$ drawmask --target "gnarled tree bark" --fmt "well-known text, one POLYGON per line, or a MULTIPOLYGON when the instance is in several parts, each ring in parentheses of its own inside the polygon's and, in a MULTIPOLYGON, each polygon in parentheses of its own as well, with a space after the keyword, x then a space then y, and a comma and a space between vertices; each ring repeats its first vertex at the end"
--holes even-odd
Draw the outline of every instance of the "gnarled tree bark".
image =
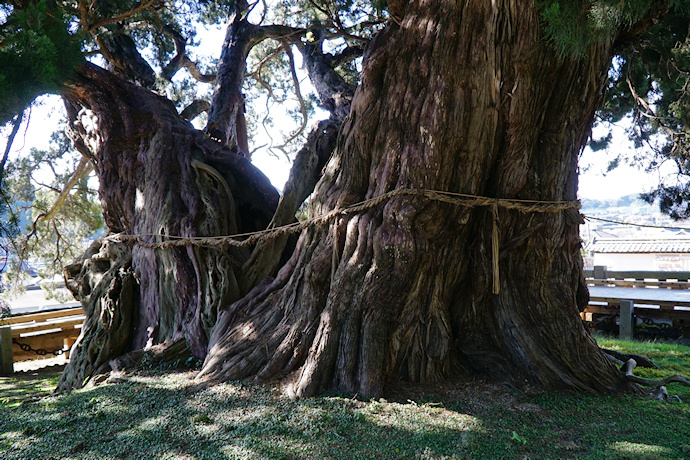
MULTIPOLYGON (((398 378, 420 382, 441 379, 458 372, 491 374, 520 385, 527 381, 545 388, 565 388, 592 393, 633 389, 583 328, 577 311, 585 300, 577 212, 528 213, 502 208, 497 209, 500 279, 500 291, 493 295, 492 242, 494 216, 490 210, 430 201, 418 196, 396 196, 380 206, 304 231, 291 259, 277 274, 220 314, 199 380, 223 380, 256 376, 259 380, 284 376, 297 371, 292 389, 296 396, 309 396, 329 389, 369 397, 383 394, 387 382, 398 378)), ((399 24, 392 24, 375 38, 366 55, 361 83, 334 154, 312 200, 310 214, 319 215, 399 189, 427 189, 506 199, 570 202, 577 199, 577 159, 601 100, 613 47, 613 39, 591 45, 586 58, 559 58, 540 35, 539 14, 532 2, 501 1, 409 2, 399 13, 399 24)))
MULTIPOLYGON (((335 148, 338 133, 345 117, 349 114, 355 88, 347 83, 326 62, 326 57, 322 52, 320 44, 302 46, 302 52, 311 82, 317 89, 321 103, 331 114, 329 119, 320 122, 312 129, 304 145, 296 154, 291 171, 282 193, 278 206, 269 226, 274 229, 294 222, 296 212, 311 193, 321 176, 322 170, 335 148)), ((288 239, 287 234, 260 242, 255 247, 250 258, 243 268, 240 289, 243 295, 260 282, 265 277, 273 274, 278 265, 288 239)))
MULTIPOLYGON (((191 127, 184 114, 178 115, 171 103, 141 87, 135 86, 98 67, 87 64, 68 85, 63 94, 71 123, 70 134, 80 152, 92 160, 98 175, 105 220, 110 231, 129 236, 131 271, 135 273, 141 295, 136 304, 114 300, 108 308, 118 310, 131 327, 111 328, 100 319, 100 300, 81 295, 89 317, 73 359, 60 383, 61 390, 80 387, 93 372, 120 355, 159 343, 184 338, 196 357, 205 357, 210 329, 215 324, 217 312, 243 296, 267 275, 274 273, 285 249, 287 238, 264 242, 253 248, 206 248, 192 243, 185 247, 158 249, 149 246, 170 236, 188 238, 244 233, 293 222, 296 210, 312 191, 323 167, 334 148, 341 117, 319 123, 297 156, 296 164, 278 207, 278 194, 265 177, 243 157, 241 147, 226 148, 191 127), (108 347, 107 341, 115 341, 122 346, 108 347)), ((237 118, 233 106, 240 99, 225 96, 238 95, 245 72, 230 65, 236 59, 245 59, 250 46, 267 37, 283 37, 294 33, 293 29, 276 26, 254 27, 238 14, 229 27, 225 55, 234 57, 222 65, 214 104, 223 108, 211 111, 213 120, 221 120, 234 140, 237 118)), ((67 277, 82 280, 101 279, 100 264, 92 264, 90 254, 72 268, 67 277)), ((339 100, 340 113, 346 113, 354 89, 349 88, 339 100)), ((322 66, 313 76, 318 78, 333 70, 322 66)), ((178 55, 185 51, 179 43, 178 55)), ((311 60, 324 56, 317 52, 311 60)))
POLYGON ((260 40, 257 27, 247 21, 248 2, 244 0, 238 0, 234 7, 234 16, 227 28, 226 34, 222 49, 217 78, 207 124, 205 130, 209 135, 229 148, 238 148, 248 159, 250 155, 245 115, 244 98, 242 92, 242 84, 245 74, 247 56, 253 45, 260 40))
MULTIPOLYGON (((230 235, 264 229, 270 221, 278 201, 278 194, 267 178, 236 150, 226 149, 194 128, 178 114, 170 102, 143 88, 133 85, 94 65, 85 64, 64 92, 76 145, 92 153, 98 175, 105 222, 111 232, 137 236, 141 241, 149 243, 161 242, 169 235, 191 238, 205 236, 230 235)), ((214 249, 190 245, 186 247, 162 250, 135 244, 131 252, 131 264, 140 288, 138 305, 116 304, 122 315, 134 314, 129 323, 136 325, 133 332, 127 327, 117 328, 111 333, 120 334, 119 342, 128 344, 124 347, 106 347, 95 362, 92 354, 77 353, 61 383, 61 388, 81 387, 85 376, 104 362, 134 349, 183 337, 197 357, 205 357, 209 333, 216 321, 217 311, 240 297, 237 278, 250 253, 248 249, 233 247, 214 249)), ((99 329, 86 327, 83 334, 97 334, 99 329)), ((82 343, 100 339, 84 336, 82 343)))

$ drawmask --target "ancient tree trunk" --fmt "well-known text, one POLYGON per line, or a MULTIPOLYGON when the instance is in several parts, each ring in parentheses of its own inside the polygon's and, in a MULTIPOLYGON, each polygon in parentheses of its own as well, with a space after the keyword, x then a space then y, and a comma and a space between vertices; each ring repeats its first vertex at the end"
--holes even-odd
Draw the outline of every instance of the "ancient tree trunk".
POLYGON ((230 148, 237 147, 248 159, 250 155, 245 115, 244 98, 242 92, 242 84, 245 76, 247 56, 253 44, 257 43, 258 29, 247 21, 246 12, 248 8, 247 0, 238 0, 234 7, 234 16, 228 25, 222 49, 217 78, 207 124, 205 131, 212 137, 230 148))
MULTIPOLYGON (((295 219, 295 213, 313 191, 325 164, 335 148, 339 129, 350 110, 355 88, 347 83, 326 62, 320 44, 304 46, 302 52, 311 81, 317 89, 322 105, 332 113, 330 119, 321 121, 312 129, 304 145, 295 156, 289 177, 284 187, 278 206, 269 226, 274 228, 293 223, 295 219)), ((287 234, 276 238, 267 239, 258 243, 255 247, 250 258, 243 268, 239 282, 240 290, 244 295, 277 267, 287 241, 287 234)))
MULTIPOLYGON (((83 378, 101 363, 133 349, 184 337, 197 357, 205 357, 210 328, 215 324, 218 310, 240 298, 237 278, 250 253, 248 249, 232 247, 209 248, 196 245, 159 249, 148 247, 146 243, 161 243, 170 235, 191 238, 242 233, 263 229, 270 221, 278 201, 278 194, 266 177, 236 150, 226 149, 197 130, 179 116, 170 102, 140 87, 132 85, 104 70, 92 65, 84 65, 64 93, 69 116, 72 120, 72 136, 78 149, 93 154, 100 185, 100 194, 106 223, 111 232, 138 236, 136 242, 125 240, 132 248, 131 265, 140 286, 139 304, 121 305, 116 301, 109 307, 120 310, 121 315, 134 314, 127 324, 134 325, 115 329, 112 333, 123 335, 117 340, 127 346, 107 347, 96 362, 79 350, 61 384, 64 389, 81 386, 83 378)), ((86 328, 84 334, 96 334, 98 328, 86 328)), ((101 339, 85 337, 83 343, 101 339)))
MULTIPOLYGON (((395 196, 376 206, 306 230, 301 236, 292 258, 274 279, 269 279, 219 315, 200 379, 273 378, 298 370, 292 389, 300 397, 331 389, 367 396, 379 396, 392 378, 429 382, 460 372, 482 372, 520 384, 526 381, 546 387, 605 392, 629 388, 582 326, 577 310, 586 299, 578 234, 579 216, 574 209, 532 213, 503 206, 445 203, 413 194, 395 196)), ((539 32, 539 16, 531 2, 505 0, 493 2, 414 1, 398 11, 399 23, 390 26, 372 42, 365 61, 362 80, 338 144, 309 209, 314 216, 401 189, 434 190, 486 197, 571 203, 577 196, 577 159, 602 96, 612 52, 612 42, 592 44, 586 59, 557 58, 539 32)))

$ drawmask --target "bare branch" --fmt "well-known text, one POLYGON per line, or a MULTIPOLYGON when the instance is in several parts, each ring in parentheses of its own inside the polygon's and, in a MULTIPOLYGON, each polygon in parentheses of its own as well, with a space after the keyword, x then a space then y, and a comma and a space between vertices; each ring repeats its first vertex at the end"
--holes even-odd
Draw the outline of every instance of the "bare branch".
MULTIPOLYGON (((327 38, 342 37, 365 43, 369 41, 369 39, 352 34, 347 31, 359 25, 359 24, 347 27, 344 26, 339 16, 337 9, 333 12, 327 7, 318 6, 314 0, 309 0, 310 3, 319 11, 327 17, 328 26, 324 27, 317 24, 316 28, 327 30, 328 29, 333 29, 337 32, 328 35, 327 38)), ((365 21, 360 24, 363 25, 373 25, 385 22, 386 21, 365 21)), ((311 28, 313 31, 314 27, 311 28)))
POLYGON ((190 121, 205 111, 209 110, 210 104, 207 100, 195 100, 185 108, 180 114, 184 118, 189 121, 190 121))
POLYGON ((138 83, 142 87, 153 89, 155 85, 156 75, 154 71, 138 50, 134 41, 129 35, 121 32, 106 38, 98 37, 97 40, 102 52, 108 61, 110 70, 130 81, 138 83))
POLYGON ((663 378, 665 379, 658 380, 648 379, 633 375, 626 375, 626 379, 637 384, 653 388, 655 389, 670 383, 678 383, 690 387, 690 380, 686 377, 677 374, 663 378))
POLYGON ((626 362, 631 358, 635 360, 636 364, 641 367, 646 367, 650 368, 659 369, 657 365, 647 358, 643 356, 635 354, 626 354, 618 352, 614 350, 604 349, 602 347, 602 351, 608 355, 618 360, 622 363, 626 362))
POLYGON ((328 9, 323 7, 319 5, 313 0, 309 0, 309 3, 322 13, 331 20, 331 13, 328 9))
POLYGON ((660 128, 673 140, 673 147, 671 153, 672 154, 676 153, 681 143, 685 138, 685 133, 676 131, 669 127, 665 122, 663 117, 658 116, 648 102, 638 94, 628 75, 626 77, 626 82, 633 98, 641 110, 638 111, 639 115, 652 119, 659 124, 660 128))
POLYGON ((338 38, 346 38, 363 43, 364 44, 369 43, 370 39, 353 34, 346 32, 345 29, 336 29, 336 32, 325 35, 324 37, 329 39, 338 38))
POLYGON ((290 64, 290 69, 294 90, 299 103, 302 116, 302 122, 298 130, 294 133, 280 146, 277 148, 283 148, 303 133, 306 128, 308 115, 305 103, 301 93, 299 80, 296 73, 294 58, 290 45, 285 45, 284 49, 290 64))
POLYGON ((338 14, 338 10, 332 12, 327 2, 324 7, 319 5, 313 0, 308 1, 319 11, 323 13, 327 17, 329 22, 333 28, 341 30, 345 29, 340 18, 338 14))
POLYGON ((273 59, 278 56, 282 53, 282 47, 280 47, 274 51, 264 58, 259 64, 256 69, 250 75, 264 87, 268 93, 270 98, 279 103, 285 102, 276 97, 270 84, 263 79, 261 75, 261 70, 262 72, 264 66, 273 59))
POLYGON ((200 71, 197 64, 191 60, 188 56, 184 55, 182 61, 182 66, 186 68, 189 71, 190 75, 198 81, 204 83, 209 83, 213 84, 216 82, 217 74, 205 74, 200 71))
POLYGON ((242 85, 245 77, 246 61, 250 49, 261 40, 260 27, 250 24, 241 14, 242 10, 239 2, 236 6, 235 18, 228 25, 221 55, 216 82, 208 115, 207 127, 203 130, 211 137, 215 139, 230 149, 237 148, 244 155, 249 156, 246 127, 246 122, 244 116, 244 97, 242 93, 242 85))
POLYGON ((259 24, 263 24, 264 21, 268 12, 268 8, 267 1, 265 0, 261 0, 264 10, 263 10, 261 19, 259 22, 259 24))
POLYGON ((61 233, 60 233, 56 222, 53 219, 52 224, 53 230, 56 236, 56 245, 55 243, 56 251, 55 256, 53 260, 53 266, 57 265, 61 259, 61 248, 60 244, 62 240, 62 238, 61 233))
POLYGON ((298 42, 302 37, 306 36, 308 29, 297 28, 281 25, 277 25, 273 25, 257 26, 258 30, 257 35, 261 41, 266 38, 276 39, 275 40, 283 42, 292 43, 298 42))
POLYGON ((670 383, 678 383, 690 387, 690 379, 680 375, 672 375, 659 380, 648 379, 633 375, 633 371, 637 365, 637 361, 635 359, 631 358, 626 361, 621 370, 623 371, 627 380, 641 385, 655 389, 658 389, 670 383))
POLYGON ((346 82, 329 64, 321 49, 321 44, 319 40, 314 41, 316 42, 306 44, 302 46, 301 50, 310 79, 316 90, 322 105, 331 112, 332 117, 338 120, 342 120, 349 114, 351 101, 354 95, 355 87, 346 82))
POLYGON ((52 219, 57 214, 64 204, 71 190, 76 186, 80 179, 87 175, 93 170, 93 166, 90 160, 86 157, 82 157, 79 162, 75 171, 72 175, 49 211, 42 213, 35 219, 34 228, 35 229, 36 222, 41 221, 46 221, 52 219))
POLYGON ((61 238, 54 220, 55 215, 59 212, 67 199, 70 191, 74 188, 81 178, 90 173, 93 169, 93 163, 86 157, 82 157, 75 171, 68 181, 51 208, 46 212, 39 214, 33 222, 31 231, 25 236, 23 248, 19 251, 19 260, 25 260, 27 251, 32 251, 37 243, 36 240, 30 250, 30 243, 33 238, 38 233, 38 225, 42 222, 53 221, 53 226, 58 239, 57 242, 57 255, 56 260, 59 259, 60 250, 59 243, 61 238))
POLYGON ((164 31, 172 36, 175 46, 176 54, 164 68, 161 73, 161 77, 170 82, 179 69, 185 67, 189 72, 197 81, 205 83, 215 83, 216 79, 216 74, 203 74, 199 69, 196 63, 191 60, 186 54, 186 38, 170 26, 166 24, 163 28, 164 31))
POLYGON ((4 169, 15 137, 18 132, 23 119, 24 112, 16 115, 14 121, 12 121, 13 125, 13 129, 8 137, 6 146, 2 158, 0 162, 0 182, 1 184, 4 174, 4 169))
POLYGON ((88 9, 84 0, 80 0, 78 3, 78 7, 80 20, 80 24, 86 29, 88 29, 88 16, 87 12, 89 8, 88 9))
POLYGON ((355 45, 353 46, 349 46, 344 49, 340 52, 334 55, 328 54, 324 54, 324 58, 331 67, 337 67, 358 58, 362 56, 364 51, 364 47, 360 45, 355 45))
MULTIPOLYGON (((295 221, 295 212, 314 189, 315 185, 319 179, 323 168, 335 147, 340 123, 333 120, 325 120, 318 123, 309 134, 304 145, 296 155, 287 181, 285 185, 276 211, 268 228, 275 228, 291 223, 295 221)), ((277 268, 283 251, 287 243, 287 236, 282 236, 276 239, 267 239, 258 243, 254 249, 250 258, 242 268, 242 277, 238 281, 242 292, 246 292, 258 282, 277 268)))
POLYGON ((167 24, 163 27, 163 31, 172 36, 176 53, 176 54, 162 70, 161 77, 167 81, 171 81, 173 77, 182 66, 182 61, 186 51, 186 39, 177 31, 167 24))
POLYGON ((323 38, 331 39, 340 37, 347 38, 363 43, 368 43, 370 39, 346 32, 348 28, 340 28, 335 25, 326 26, 318 25, 310 28, 309 30, 305 29, 273 24, 274 25, 256 26, 258 29, 257 36, 259 41, 268 38, 274 39, 282 42, 286 41, 290 43, 296 44, 301 41, 301 38, 305 37, 308 32, 316 30, 327 31, 335 30, 336 31, 323 34, 323 38))

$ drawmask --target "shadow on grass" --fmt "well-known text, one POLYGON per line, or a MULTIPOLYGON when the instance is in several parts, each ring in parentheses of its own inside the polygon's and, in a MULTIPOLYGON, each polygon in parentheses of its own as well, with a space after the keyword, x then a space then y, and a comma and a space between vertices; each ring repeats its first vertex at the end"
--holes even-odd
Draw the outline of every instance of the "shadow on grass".
POLYGON ((56 370, 52 372, 38 371, 17 373, 10 377, 0 377, 0 410, 18 405, 25 401, 44 396, 55 387, 60 374, 56 370))
MULTIPOLYGON (((118 383, 61 396, 49 396, 17 406, 0 408, 0 458, 151 458, 370 459, 408 458, 427 459, 561 458, 610 459, 665 459, 690 458, 690 406, 687 402, 650 400, 634 396, 607 397, 549 393, 527 396, 499 383, 475 382, 449 382, 442 386, 424 385, 417 389, 403 388, 388 400, 363 401, 336 396, 291 401, 270 387, 235 382, 202 389, 192 384, 193 372, 168 374, 152 371, 124 379, 118 383)), ((0 383, 0 400, 26 391, 0 383)), ((39 378, 13 384, 18 387, 26 383, 33 393, 43 387, 39 378)))
POLYGON ((553 392, 540 392, 529 396, 501 383, 476 382, 476 384, 444 385, 437 389, 426 387, 417 392, 406 389, 400 394, 412 394, 417 401, 423 401, 427 404, 445 407, 451 412, 470 416, 481 422, 482 431, 473 440, 471 447, 472 456, 467 458, 593 459, 690 459, 690 393, 686 387, 679 387, 681 399, 662 401, 636 395, 603 396, 553 392))
POLYGON ((225 384, 201 390, 191 385, 189 381, 172 381, 166 376, 154 375, 133 377, 114 385, 107 385, 62 396, 52 396, 14 408, 5 410, 0 425, 0 458, 194 458, 207 459, 230 458, 318 458, 472 458, 471 447, 477 432, 482 430, 481 423, 473 417, 454 413, 441 408, 382 402, 365 402, 335 397, 292 401, 266 387, 225 384))

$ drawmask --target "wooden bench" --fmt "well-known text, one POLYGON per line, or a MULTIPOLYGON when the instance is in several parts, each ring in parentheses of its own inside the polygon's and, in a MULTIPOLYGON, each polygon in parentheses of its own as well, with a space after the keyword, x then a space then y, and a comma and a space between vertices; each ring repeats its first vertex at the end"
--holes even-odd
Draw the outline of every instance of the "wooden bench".
POLYGON ((583 320, 592 321, 603 315, 619 315, 621 336, 631 338, 634 316, 658 320, 670 320, 673 325, 683 328, 683 336, 690 336, 690 272, 615 271, 607 271, 605 267, 595 267, 594 271, 585 271, 586 280, 590 293, 590 303, 582 314, 583 320))
POLYGON ((68 355, 70 348, 79 335, 85 317, 82 307, 15 316, 0 320, 0 375, 8 375, 12 373, 12 366, 14 362, 29 360, 40 356, 42 350, 52 357, 55 353, 68 355))

